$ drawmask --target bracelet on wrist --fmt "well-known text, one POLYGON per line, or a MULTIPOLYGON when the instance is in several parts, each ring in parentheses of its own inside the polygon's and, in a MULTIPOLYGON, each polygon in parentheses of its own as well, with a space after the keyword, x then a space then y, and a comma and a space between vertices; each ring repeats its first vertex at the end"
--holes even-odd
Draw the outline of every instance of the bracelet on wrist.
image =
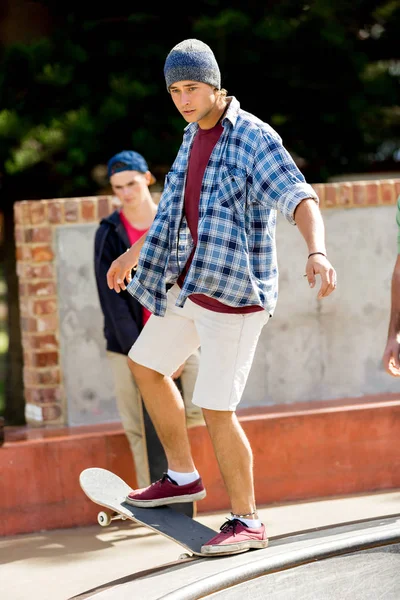
POLYGON ((308 255, 308 260, 311 256, 316 255, 321 255, 325 257, 326 259, 327 257, 325 253, 321 252, 317 251, 319 252, 313 252, 308 255))

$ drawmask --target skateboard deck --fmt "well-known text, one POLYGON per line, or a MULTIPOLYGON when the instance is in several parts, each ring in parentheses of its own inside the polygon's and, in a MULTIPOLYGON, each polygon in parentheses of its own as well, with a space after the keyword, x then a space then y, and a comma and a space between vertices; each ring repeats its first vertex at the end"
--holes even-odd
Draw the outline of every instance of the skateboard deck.
POLYGON ((216 531, 196 521, 189 516, 172 508, 173 505, 150 508, 135 507, 125 502, 126 496, 133 490, 125 481, 115 474, 105 469, 96 467, 83 470, 80 474, 79 483, 84 493, 95 503, 119 515, 123 519, 128 519, 151 529, 170 539, 185 548, 189 555, 207 556, 201 553, 201 546, 207 542, 216 535, 216 531))
MULTIPOLYGON (((143 434, 143 439, 145 444, 145 448, 148 460, 148 464, 150 481, 154 482, 162 478, 163 473, 167 471, 168 467, 168 463, 166 457, 163 447, 159 439, 153 424, 144 404, 143 400, 141 400, 142 408, 143 434)), ((170 506, 176 511, 181 512, 193 518, 197 515, 197 507, 196 502, 184 502, 182 503, 176 503, 170 506)), ((183 392, 180 379, 176 379, 175 382, 182 395, 183 392)))

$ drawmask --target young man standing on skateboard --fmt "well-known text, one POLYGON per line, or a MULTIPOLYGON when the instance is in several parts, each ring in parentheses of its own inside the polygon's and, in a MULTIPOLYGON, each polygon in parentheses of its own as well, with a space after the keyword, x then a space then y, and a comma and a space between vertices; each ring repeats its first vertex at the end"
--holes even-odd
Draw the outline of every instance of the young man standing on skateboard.
POLYGON ((398 252, 392 274, 391 283, 391 291, 390 314, 388 332, 386 344, 383 356, 383 365, 387 373, 394 377, 400 377, 400 287, 400 195, 397 200, 396 216, 396 220, 398 228, 398 235, 397 240, 398 252))
MULTIPOLYGON (((102 219, 96 232, 94 254, 95 274, 100 303, 104 318, 104 334, 106 342, 107 354, 113 378, 118 409, 123 427, 131 449, 134 460, 137 482, 140 487, 148 486, 155 479, 152 475, 153 461, 146 449, 147 437, 140 393, 127 362, 127 353, 152 314, 126 291, 118 294, 108 288, 106 277, 107 272, 113 260, 117 258, 139 239, 145 237, 157 211, 157 206, 148 187, 156 182, 143 156, 135 151, 130 150, 120 152, 111 157, 107 165, 108 178, 115 196, 119 199, 121 206, 106 218, 102 219)), ((200 408, 192 405, 192 398, 199 365, 199 353, 196 349, 179 367, 173 375, 175 381, 179 376, 186 407, 187 426, 193 426, 204 422, 200 408)), ((152 441, 154 447, 154 435, 152 441)))
POLYGON ((235 412, 243 393, 261 331, 273 314, 278 297, 278 277, 275 232, 277 210, 291 223, 297 226, 307 245, 306 274, 310 287, 315 287, 317 274, 322 279, 317 298, 326 298, 336 288, 336 273, 326 256, 324 223, 318 205, 318 198, 282 144, 280 136, 269 125, 242 109, 236 97, 228 97, 221 87, 219 66, 211 49, 199 40, 188 39, 175 46, 167 56, 164 68, 166 85, 176 107, 187 122, 181 147, 166 179, 157 214, 144 243, 140 242, 113 263, 107 275, 108 286, 118 292, 126 289, 152 312, 153 316, 129 352, 130 365, 168 458, 168 473, 158 482, 147 488, 133 491, 126 500, 136 506, 152 506, 204 498, 206 492, 192 459, 184 417, 183 401, 169 377, 194 349, 201 346, 200 366, 192 401, 202 409, 222 476, 231 502, 231 517, 216 536, 203 545, 202 552, 207 555, 235 553, 267 546, 266 528, 258 518, 254 491, 252 450, 235 412), (130 281, 130 270, 136 263, 137 271, 130 281), (167 291, 167 283, 174 285, 167 291))

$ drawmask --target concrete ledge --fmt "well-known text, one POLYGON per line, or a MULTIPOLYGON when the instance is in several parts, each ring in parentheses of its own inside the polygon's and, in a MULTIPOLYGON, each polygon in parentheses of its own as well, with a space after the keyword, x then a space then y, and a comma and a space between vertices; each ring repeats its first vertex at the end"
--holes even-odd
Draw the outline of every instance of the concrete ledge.
POLYGON ((393 556, 400 554, 400 515, 357 522, 314 530, 297 535, 271 539, 268 548, 232 556, 197 559, 184 565, 178 565, 167 570, 159 569, 156 577, 149 577, 148 572, 136 574, 134 579, 128 582, 110 582, 105 590, 98 589, 69 599, 106 600, 121 600, 125 598, 145 598, 149 600, 196 600, 211 596, 217 598, 242 598, 245 590, 247 598, 261 599, 268 598, 306 598, 324 599, 332 598, 332 580, 335 586, 335 598, 343 598, 351 587, 360 598, 397 598, 393 585, 399 590, 400 585, 394 583, 398 572, 398 560, 392 561, 393 556), (311 567, 314 575, 310 575, 310 570, 304 571, 305 566, 311 567), (335 560, 346 555, 345 562, 335 560), (376 550, 373 555, 368 554, 369 549, 376 550), (379 548, 379 557, 375 552, 379 548))
MULTIPOLYGON (((242 410, 238 415, 252 445, 255 465, 255 483, 258 506, 264 505, 394 489, 400 488, 400 401, 396 395, 379 396, 307 403, 242 410)), ((6 428, 4 445, 0 449, 1 492, 0 497, 1 522, 0 535, 8 535, 92 524, 96 522, 97 507, 85 497, 79 486, 78 477, 83 468, 97 466, 112 470, 134 487, 136 483, 133 461, 121 424, 113 423, 94 427, 54 428, 6 428)), ((206 428, 201 426, 189 430, 196 466, 201 473, 207 489, 207 497, 198 504, 198 513, 228 510, 229 504, 206 428)))

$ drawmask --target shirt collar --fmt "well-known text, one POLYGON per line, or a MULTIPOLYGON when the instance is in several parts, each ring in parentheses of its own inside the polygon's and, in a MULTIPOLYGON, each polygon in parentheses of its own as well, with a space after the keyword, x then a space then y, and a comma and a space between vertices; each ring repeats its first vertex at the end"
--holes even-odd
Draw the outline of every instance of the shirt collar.
MULTIPOLYGON (((233 127, 235 126, 239 113, 240 108, 240 104, 238 100, 233 96, 228 96, 227 99, 230 100, 230 103, 223 119, 222 123, 227 119, 232 123, 233 127)), ((184 129, 185 134, 193 133, 193 134, 197 131, 198 127, 198 123, 196 122, 194 123, 189 123, 184 129)))

